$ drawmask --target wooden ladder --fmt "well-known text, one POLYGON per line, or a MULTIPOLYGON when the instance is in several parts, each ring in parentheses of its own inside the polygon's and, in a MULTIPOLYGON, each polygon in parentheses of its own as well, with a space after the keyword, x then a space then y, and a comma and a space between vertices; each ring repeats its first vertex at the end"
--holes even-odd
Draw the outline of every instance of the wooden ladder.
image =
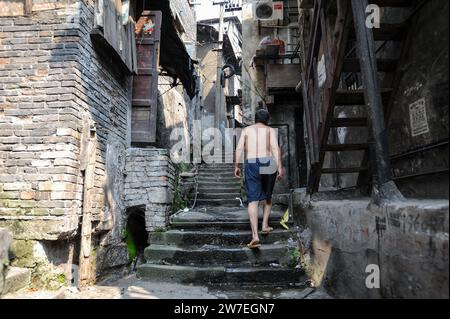
MULTIPOLYGON (((402 57, 372 59, 376 64, 369 66, 375 75, 378 83, 380 74, 385 72, 385 77, 392 79, 392 83, 386 88, 370 87, 370 81, 367 77, 371 70, 367 70, 368 58, 364 59, 360 45, 361 35, 357 36, 358 30, 354 17, 355 12, 361 4, 348 0, 338 0, 338 15, 334 35, 334 42, 333 46, 328 54, 331 68, 327 73, 327 87, 323 94, 323 105, 318 134, 318 152, 317 162, 312 165, 309 180, 309 188, 311 193, 319 191, 321 178, 324 174, 359 174, 358 183, 359 187, 367 186, 371 183, 370 178, 379 179, 382 183, 390 178, 388 173, 384 176, 379 176, 380 169, 375 167, 380 160, 377 156, 376 144, 381 142, 376 140, 381 136, 374 137, 372 125, 377 114, 368 116, 370 101, 374 101, 373 97, 381 97, 382 111, 385 115, 390 113, 389 107, 392 103, 393 95, 396 89, 395 81, 398 81, 399 64, 402 57), (331 130, 337 128, 367 128, 368 136, 367 142, 352 143, 347 141, 342 144, 334 143, 330 137, 331 130), (361 165, 341 167, 324 167, 326 153, 333 153, 337 158, 345 152, 364 151, 364 155, 361 165), (356 117, 336 117, 336 108, 345 109, 346 107, 361 108, 356 117), (344 80, 350 78, 350 82, 344 80)), ((373 29, 373 46, 382 47, 392 42, 403 45, 402 51, 404 51, 408 32, 408 23, 402 21, 394 24, 381 24, 379 29, 373 29)), ((382 9, 391 8, 411 8, 415 1, 399 0, 373 0, 368 2, 377 5, 382 9)), ((320 35, 324 37, 325 23, 319 22, 323 28, 320 35)), ((324 11, 318 14, 317 19, 323 19, 324 11)), ((385 150, 387 150, 387 135, 385 143, 385 150)), ((310 96, 304 89, 303 95, 310 96)), ((303 80, 307 82, 307 72, 303 80)), ((386 170, 390 170, 390 162, 388 165, 386 170)), ((317 3, 315 8, 319 10, 317 3)), ((347 116, 349 112, 344 112, 347 116)))

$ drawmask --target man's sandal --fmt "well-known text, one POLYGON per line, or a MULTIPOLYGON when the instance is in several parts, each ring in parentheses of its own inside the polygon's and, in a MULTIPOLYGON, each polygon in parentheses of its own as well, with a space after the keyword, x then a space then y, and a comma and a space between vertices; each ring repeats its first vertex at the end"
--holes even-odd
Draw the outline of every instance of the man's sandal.
POLYGON ((261 243, 260 241, 256 241, 256 240, 251 242, 246 246, 250 249, 255 249, 261 247, 261 243))
POLYGON ((270 227, 266 229, 261 232, 263 235, 267 235, 271 233, 274 229, 271 227, 270 227))

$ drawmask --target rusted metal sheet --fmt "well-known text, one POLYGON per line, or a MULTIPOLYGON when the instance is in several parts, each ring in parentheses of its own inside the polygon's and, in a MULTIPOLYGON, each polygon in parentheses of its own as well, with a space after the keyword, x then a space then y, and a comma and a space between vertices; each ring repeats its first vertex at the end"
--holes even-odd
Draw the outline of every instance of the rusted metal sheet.
POLYGON ((157 113, 158 91, 158 73, 159 57, 160 33, 162 18, 162 13, 158 11, 144 11, 141 16, 136 25, 136 39, 137 51, 136 49, 137 74, 133 80, 132 125, 132 143, 139 144, 150 144, 156 142, 156 127, 157 113))

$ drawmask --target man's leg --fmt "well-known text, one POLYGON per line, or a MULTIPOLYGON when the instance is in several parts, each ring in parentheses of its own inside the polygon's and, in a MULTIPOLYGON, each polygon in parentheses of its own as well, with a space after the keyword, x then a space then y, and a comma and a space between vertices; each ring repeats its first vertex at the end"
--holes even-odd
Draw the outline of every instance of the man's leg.
POLYGON ((248 210, 249 218, 251 226, 252 234, 252 241, 259 241, 258 226, 258 214, 259 202, 250 202, 248 206, 248 210))
POLYGON ((266 200, 264 203, 264 214, 263 219, 262 230, 265 231, 270 230, 269 227, 269 218, 271 213, 272 207, 272 200, 270 199, 271 200, 266 200))

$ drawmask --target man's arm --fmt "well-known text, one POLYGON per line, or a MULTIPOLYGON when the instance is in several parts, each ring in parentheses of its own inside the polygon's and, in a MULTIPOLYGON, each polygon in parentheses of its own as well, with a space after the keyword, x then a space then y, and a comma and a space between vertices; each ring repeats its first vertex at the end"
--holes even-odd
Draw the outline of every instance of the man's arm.
POLYGON ((283 178, 284 176, 281 157, 281 150, 278 143, 278 138, 277 131, 271 127, 270 132, 270 146, 273 157, 274 156, 277 163, 278 176, 277 179, 279 180, 283 178))
POLYGON ((246 133, 246 129, 243 129, 241 135, 236 149, 235 162, 235 177, 240 178, 241 176, 241 171, 239 167, 239 165, 241 162, 241 157, 243 156, 244 146, 245 148, 246 133))

